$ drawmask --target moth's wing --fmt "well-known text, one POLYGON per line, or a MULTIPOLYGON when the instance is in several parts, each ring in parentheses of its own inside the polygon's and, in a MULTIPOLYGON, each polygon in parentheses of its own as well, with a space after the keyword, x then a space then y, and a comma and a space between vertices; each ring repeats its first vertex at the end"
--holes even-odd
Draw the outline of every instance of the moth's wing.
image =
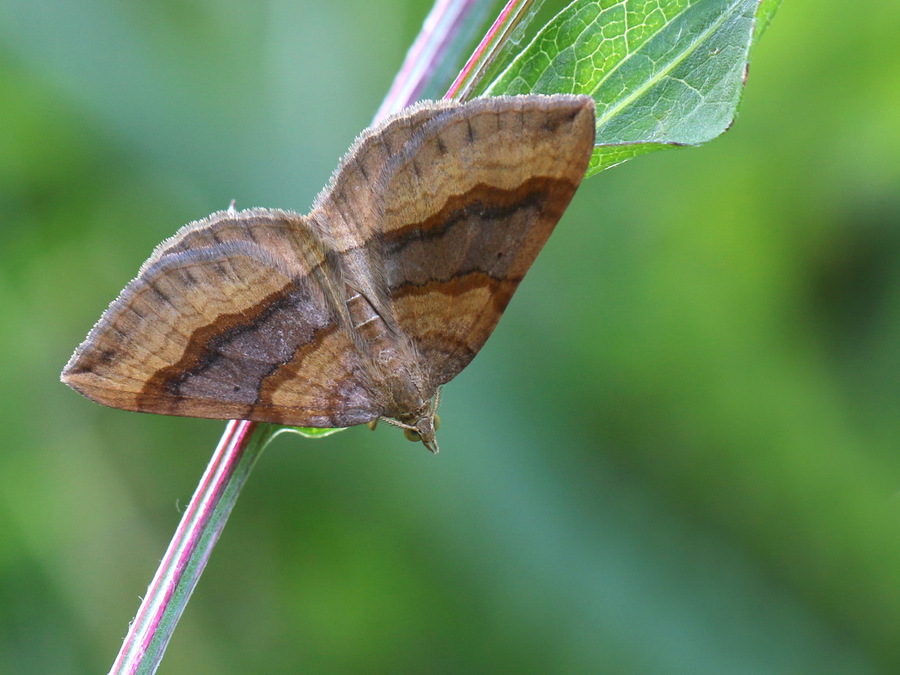
POLYGON ((314 427, 338 427, 366 422, 381 414, 360 357, 347 332, 344 306, 337 295, 340 276, 319 235, 301 215, 255 208, 244 212, 224 211, 192 224, 158 247, 136 277, 113 302, 64 369, 61 380, 94 401, 117 408, 165 414, 224 419, 244 419, 314 427))
POLYGON ((345 212, 364 213, 381 232, 361 235, 371 256, 384 261, 384 278, 394 321, 417 348, 434 384, 447 383, 466 366, 487 340, 517 287, 551 233, 581 181, 593 150, 595 134, 594 103, 588 96, 533 96, 483 98, 464 104, 445 102, 426 103, 363 136, 344 162, 354 170, 335 179, 333 189, 346 197, 361 191, 354 183, 363 174, 372 185, 369 203, 359 208, 344 207, 345 212))

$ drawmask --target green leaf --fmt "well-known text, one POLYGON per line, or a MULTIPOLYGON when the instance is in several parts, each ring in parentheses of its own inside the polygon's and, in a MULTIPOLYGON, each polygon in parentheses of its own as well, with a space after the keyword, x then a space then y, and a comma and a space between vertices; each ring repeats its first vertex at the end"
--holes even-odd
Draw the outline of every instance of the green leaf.
POLYGON ((730 127, 740 98, 759 0, 576 0, 550 21, 510 65, 485 89, 488 95, 531 93, 574 93, 591 95, 597 103, 597 144, 588 175, 631 158, 668 147, 701 144, 714 138, 730 127))
POLYGON ((783 0, 761 0, 756 13, 756 18, 757 24, 753 39, 754 45, 756 44, 761 36, 769 26, 774 16, 781 4, 783 0))
POLYGON ((597 145, 591 158, 586 175, 590 176, 611 167, 622 163, 638 156, 675 147, 671 144, 653 143, 627 143, 622 144, 597 145))
POLYGON ((272 436, 272 438, 283 433, 292 433, 303 437, 312 439, 325 437, 345 430, 345 428, 315 428, 295 427, 285 426, 277 429, 272 436))

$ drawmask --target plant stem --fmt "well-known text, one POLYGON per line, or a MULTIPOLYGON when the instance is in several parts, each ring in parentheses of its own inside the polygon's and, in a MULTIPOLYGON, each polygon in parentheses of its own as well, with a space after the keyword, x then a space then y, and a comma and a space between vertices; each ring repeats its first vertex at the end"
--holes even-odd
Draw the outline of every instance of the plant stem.
POLYGON ((375 116, 373 124, 377 123, 392 113, 399 111, 420 98, 423 90, 451 45, 472 13, 485 0, 436 0, 417 37, 408 51, 404 61, 387 94, 375 116))
MULTIPOLYGON (((156 672, 172 635, 249 474, 274 431, 272 425, 232 420, 228 424, 216 450, 185 512, 124 640, 110 673, 151 675, 156 672)), ((437 0, 376 116, 377 121, 413 102, 420 92, 462 27, 479 4, 479 0, 437 0)))
POLYGON ((244 483, 265 446, 273 427, 244 421, 230 421, 210 462, 182 518, 124 641, 110 673, 154 673, 159 665, 172 634, 202 573, 244 483))
POLYGON ((531 16, 530 12, 536 0, 509 0, 506 4, 450 87, 444 98, 466 100, 484 75, 499 53, 501 48, 525 19, 531 16))

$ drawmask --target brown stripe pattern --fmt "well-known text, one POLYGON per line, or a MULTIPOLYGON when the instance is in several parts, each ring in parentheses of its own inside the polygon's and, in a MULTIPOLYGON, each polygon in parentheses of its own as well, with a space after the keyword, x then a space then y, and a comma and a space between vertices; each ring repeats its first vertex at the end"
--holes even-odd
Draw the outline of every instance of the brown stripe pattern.
POLYGON ((187 226, 159 246, 79 347, 63 372, 63 381, 95 401, 130 410, 216 418, 237 418, 318 427, 349 426, 385 416, 414 426, 433 439, 431 402, 438 387, 453 378, 478 353, 578 187, 593 148, 594 108, 590 98, 570 96, 526 96, 421 104, 360 135, 307 217, 276 210, 223 211, 187 226))

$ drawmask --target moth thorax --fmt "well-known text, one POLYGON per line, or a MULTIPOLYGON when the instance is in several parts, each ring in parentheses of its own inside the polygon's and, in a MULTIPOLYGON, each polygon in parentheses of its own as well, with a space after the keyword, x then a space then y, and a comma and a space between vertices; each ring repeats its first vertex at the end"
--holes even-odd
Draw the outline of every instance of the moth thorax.
POLYGON ((378 342, 386 338, 387 328, 382 318, 364 295, 347 288, 347 307, 349 316, 353 329, 360 334, 366 342, 378 342))
POLYGON ((429 408, 429 397, 425 396, 417 379, 407 364, 395 362, 393 368, 386 373, 385 382, 390 400, 389 404, 394 408, 388 415, 408 424, 416 424, 418 420, 427 415, 429 408))

